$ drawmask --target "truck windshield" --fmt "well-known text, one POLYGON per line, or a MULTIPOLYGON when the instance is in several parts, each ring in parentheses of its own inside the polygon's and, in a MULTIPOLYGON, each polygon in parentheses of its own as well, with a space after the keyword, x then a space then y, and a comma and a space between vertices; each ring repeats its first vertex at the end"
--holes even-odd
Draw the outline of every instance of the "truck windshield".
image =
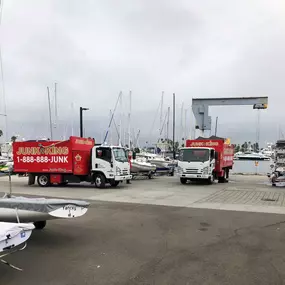
POLYGON ((123 162, 128 162, 128 157, 127 159, 126 151, 122 148, 113 148, 114 157, 116 161, 123 162))
POLYGON ((180 159, 181 161, 196 162, 204 162, 209 160, 209 150, 207 149, 182 149, 180 152, 180 159))

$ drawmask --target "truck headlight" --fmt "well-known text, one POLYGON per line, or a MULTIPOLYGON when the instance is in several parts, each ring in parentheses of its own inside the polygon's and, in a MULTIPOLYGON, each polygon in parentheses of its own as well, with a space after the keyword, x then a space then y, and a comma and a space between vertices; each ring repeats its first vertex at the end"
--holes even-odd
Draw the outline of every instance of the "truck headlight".
POLYGON ((183 172, 183 168, 179 166, 178 165, 177 170, 178 173, 182 173, 183 172))
POLYGON ((117 165, 116 170, 116 175, 121 175, 121 170, 117 165))
POLYGON ((202 170, 203 174, 207 174, 209 170, 209 169, 208 165, 206 168, 205 166, 202 170))

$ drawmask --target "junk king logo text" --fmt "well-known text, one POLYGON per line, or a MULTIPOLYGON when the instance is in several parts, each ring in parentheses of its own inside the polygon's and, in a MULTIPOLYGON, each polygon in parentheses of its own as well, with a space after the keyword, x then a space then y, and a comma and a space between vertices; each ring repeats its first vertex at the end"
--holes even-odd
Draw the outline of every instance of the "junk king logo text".
POLYGON ((63 147, 50 146, 46 147, 19 147, 16 153, 18 155, 68 155, 69 151, 68 147, 63 147))

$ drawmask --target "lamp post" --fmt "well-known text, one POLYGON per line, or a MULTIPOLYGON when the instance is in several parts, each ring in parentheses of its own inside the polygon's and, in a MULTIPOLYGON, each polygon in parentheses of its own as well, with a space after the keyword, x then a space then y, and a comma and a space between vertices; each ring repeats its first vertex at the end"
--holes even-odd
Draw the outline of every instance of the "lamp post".
POLYGON ((80 137, 83 137, 83 111, 89 110, 89 108, 86 108, 80 107, 80 137))

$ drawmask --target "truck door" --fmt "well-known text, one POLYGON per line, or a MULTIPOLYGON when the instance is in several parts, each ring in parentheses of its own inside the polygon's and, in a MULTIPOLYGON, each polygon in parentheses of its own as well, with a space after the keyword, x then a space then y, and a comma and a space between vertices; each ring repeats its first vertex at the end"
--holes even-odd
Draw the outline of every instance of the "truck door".
POLYGON ((90 172, 90 152, 88 151, 73 151, 72 156, 73 154, 73 171, 74 175, 88 175, 90 172))
POLYGON ((107 171, 110 169, 112 161, 112 153, 111 148, 107 147, 99 147, 95 149, 95 159, 93 163, 93 167, 97 170, 107 171))

